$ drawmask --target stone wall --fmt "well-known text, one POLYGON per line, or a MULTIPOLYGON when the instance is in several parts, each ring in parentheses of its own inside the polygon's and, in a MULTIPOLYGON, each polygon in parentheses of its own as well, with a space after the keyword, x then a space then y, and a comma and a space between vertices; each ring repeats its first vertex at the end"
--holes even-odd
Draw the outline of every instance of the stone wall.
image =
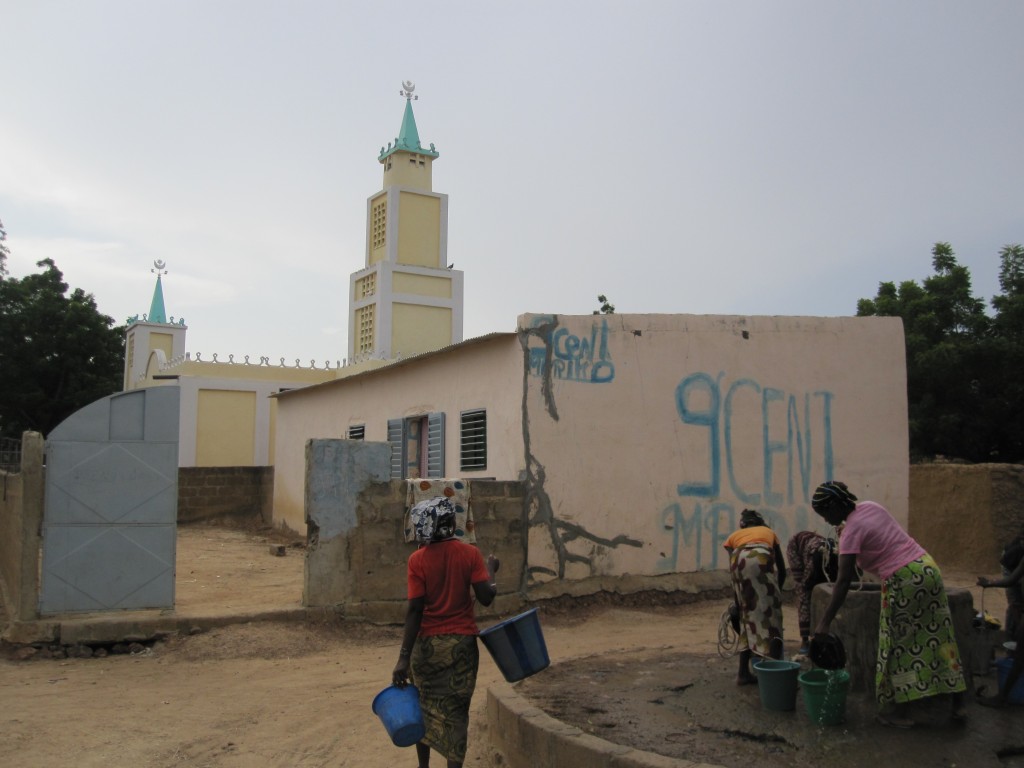
POLYGON ((273 467, 183 467, 178 470, 178 524, 203 522, 210 523, 246 524, 250 523, 269 524, 272 518, 271 507, 273 496, 273 467))

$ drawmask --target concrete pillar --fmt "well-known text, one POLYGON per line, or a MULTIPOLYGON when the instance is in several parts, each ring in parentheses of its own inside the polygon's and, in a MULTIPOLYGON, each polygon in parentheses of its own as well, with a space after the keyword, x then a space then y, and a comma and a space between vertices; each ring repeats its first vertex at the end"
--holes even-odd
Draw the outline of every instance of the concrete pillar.
POLYGON ((20 621, 30 621, 38 619, 40 551, 44 504, 44 438, 39 432, 24 432, 22 438, 21 475, 22 481, 22 517, 20 529, 20 556, 18 584, 14 598, 16 605, 13 617, 20 621))

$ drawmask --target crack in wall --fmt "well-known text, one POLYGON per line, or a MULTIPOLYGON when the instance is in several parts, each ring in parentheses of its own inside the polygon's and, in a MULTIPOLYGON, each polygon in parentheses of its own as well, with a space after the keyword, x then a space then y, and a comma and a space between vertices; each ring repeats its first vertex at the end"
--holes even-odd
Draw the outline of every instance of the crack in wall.
POLYGON ((520 328, 517 335, 523 351, 523 375, 521 409, 525 469, 520 479, 524 490, 524 550, 528 555, 522 588, 524 592, 535 576, 552 576, 564 581, 567 564, 573 563, 583 564, 593 573, 593 557, 572 553, 566 545, 571 541, 582 540, 613 549, 622 546, 642 547, 642 542, 622 534, 609 539, 591 533, 583 526, 560 520, 555 516, 550 497, 545 488, 546 469, 533 453, 531 440, 529 412, 531 337, 540 340, 544 351, 544 364, 541 379, 541 393, 546 413, 556 422, 560 419, 552 387, 553 333, 559 326, 557 315, 534 316, 531 328, 520 328), (529 564, 529 530, 537 526, 544 526, 556 555, 557 569, 529 564))

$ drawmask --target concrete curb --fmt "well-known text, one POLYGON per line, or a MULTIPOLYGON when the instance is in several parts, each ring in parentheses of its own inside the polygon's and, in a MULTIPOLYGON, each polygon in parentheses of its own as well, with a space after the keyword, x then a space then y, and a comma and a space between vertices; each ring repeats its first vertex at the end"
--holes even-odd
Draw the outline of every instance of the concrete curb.
POLYGON ((586 766, 590 768, 721 768, 721 766, 668 757, 612 743, 587 733, 576 727, 561 722, 550 716, 521 696, 508 683, 497 683, 488 687, 486 711, 489 738, 492 748, 501 754, 509 768, 555 768, 569 766, 586 766))
POLYGON ((0 636, 3 641, 15 645, 27 645, 43 643, 59 643, 63 645, 115 643, 129 641, 143 642, 176 633, 187 634, 194 631, 203 631, 233 624, 268 621, 302 621, 323 619, 330 614, 322 608, 309 608, 299 607, 238 614, 202 616, 183 616, 170 613, 153 615, 137 612, 99 616, 95 615, 72 617, 63 616, 24 622, 11 621, 0 636))

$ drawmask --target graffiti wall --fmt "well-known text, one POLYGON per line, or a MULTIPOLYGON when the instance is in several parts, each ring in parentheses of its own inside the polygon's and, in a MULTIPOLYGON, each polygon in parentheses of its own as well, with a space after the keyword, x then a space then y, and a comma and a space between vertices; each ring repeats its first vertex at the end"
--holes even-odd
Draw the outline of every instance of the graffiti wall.
POLYGON ((815 486, 826 479, 843 479, 859 497, 879 501, 906 525, 908 484, 906 386, 903 330, 900 319, 646 315, 521 315, 518 335, 525 359, 524 424, 525 477, 529 527, 529 579, 532 584, 597 576, 650 575, 727 567, 723 542, 736 527, 743 508, 759 509, 784 542, 803 529, 828 530, 809 507, 815 486))

